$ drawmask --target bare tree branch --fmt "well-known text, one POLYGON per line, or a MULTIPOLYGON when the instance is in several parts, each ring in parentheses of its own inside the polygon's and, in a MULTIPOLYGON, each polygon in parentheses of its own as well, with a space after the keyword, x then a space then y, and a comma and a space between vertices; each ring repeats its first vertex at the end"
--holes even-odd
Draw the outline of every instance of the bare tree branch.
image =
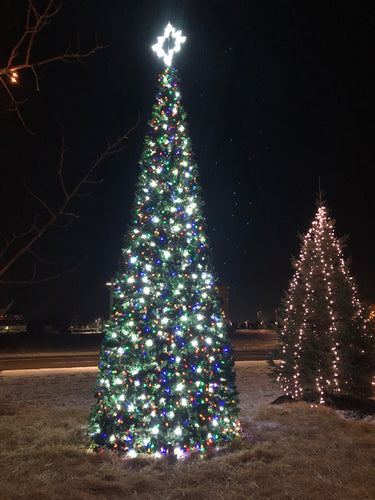
POLYGON ((44 259, 38 254, 33 250, 31 249, 29 249, 28 252, 35 260, 41 263, 49 265, 52 264, 56 263, 54 262, 48 261, 45 259, 44 259))
POLYGON ((73 221, 73 219, 71 218, 65 223, 60 223, 56 222, 52 225, 55 227, 60 229, 64 229, 72 225, 73 221))
POLYGON ((3 236, 4 243, 5 243, 1 252, 0 253, 0 260, 1 260, 3 256, 8 250, 13 245, 14 245, 17 240, 21 240, 27 236, 28 236, 34 231, 38 231, 38 229, 36 225, 36 222, 38 217, 38 213, 35 213, 33 222, 30 222, 26 230, 23 232, 16 234, 17 233, 12 233, 10 239, 6 238, 8 237, 3 236))
POLYGON ((35 135, 27 125, 20 111, 20 105, 27 101, 23 100, 24 101, 17 101, 14 96, 11 90, 7 84, 5 78, 1 76, 0 77, 0 83, 3 87, 8 95, 11 108, 8 108, 7 111, 12 111, 16 113, 19 119, 23 126, 27 131, 29 133, 32 135, 35 135))
POLYGON ((57 207, 52 208, 24 182, 25 188, 30 196, 34 199, 44 208, 46 217, 44 221, 36 225, 36 215, 33 221, 26 230, 18 234, 13 234, 9 240, 7 240, 3 249, 0 254, 0 262, 3 261, 0 265, 0 283, 11 283, 15 284, 38 283, 66 274, 67 271, 42 279, 32 279, 20 281, 13 281, 2 278, 12 267, 19 259, 27 253, 32 253, 34 245, 42 238, 48 229, 59 224, 58 219, 65 216, 77 218, 77 214, 66 210, 73 199, 80 195, 79 191, 83 185, 91 183, 90 177, 107 156, 122 150, 125 142, 131 132, 135 130, 138 126, 140 118, 138 113, 137 122, 125 133, 112 143, 107 143, 107 147, 99 154, 91 165, 80 177, 69 190, 67 187, 63 176, 64 158, 64 149, 60 150, 59 164, 57 173, 63 196, 57 207), (18 243, 22 240, 22 244, 18 243))
MULTIPOLYGON (((44 282, 61 276, 77 269, 81 263, 70 269, 42 277, 38 270, 39 265, 48 265, 47 260, 41 258, 35 249, 36 244, 41 240, 49 229, 56 226, 62 228, 71 224, 79 215, 73 212, 70 206, 74 198, 89 196, 87 185, 95 185, 103 181, 91 178, 94 172, 107 156, 114 154, 122 150, 125 142, 129 135, 139 124, 139 114, 137 120, 133 127, 112 143, 108 143, 103 151, 80 177, 70 185, 65 176, 64 169, 66 161, 64 133, 62 125, 59 126, 60 134, 60 145, 59 158, 56 171, 59 190, 55 200, 49 202, 46 194, 39 193, 23 180, 23 186, 29 198, 36 202, 36 211, 33 219, 27 222, 22 230, 4 235, 0 244, 0 284, 12 284, 17 285, 44 282), (32 269, 29 277, 21 280, 8 280, 9 272, 22 258, 30 255, 32 259, 32 269)), ((34 57, 35 41, 40 33, 53 19, 59 13, 63 0, 45 0, 44 7, 37 7, 36 0, 25 0, 27 6, 26 11, 25 27, 9 54, 8 60, 0 69, 0 87, 4 92, 11 111, 14 111, 25 129, 32 134, 31 130, 25 121, 21 108, 26 99, 21 100, 15 91, 17 83, 29 72, 34 83, 36 91, 39 91, 39 78, 38 71, 40 67, 56 62, 81 62, 86 58, 106 47, 99 45, 95 35, 95 44, 87 51, 81 51, 79 36, 74 46, 70 45, 63 51, 57 54, 34 57)))
POLYGON ((65 141, 62 124, 60 122, 59 126, 60 138, 61 143, 60 144, 60 159, 57 171, 60 183, 60 185, 65 197, 69 196, 68 195, 65 185, 65 183, 63 175, 63 170, 65 155, 65 141))
POLYGON ((7 285, 22 285, 37 284, 49 281, 53 279, 56 279, 68 274, 75 272, 82 264, 87 257, 83 257, 74 267, 70 268, 46 277, 37 279, 33 278, 28 280, 13 280, 0 279, 0 284, 7 285))
POLYGON ((99 179, 101 180, 88 180, 84 183, 86 184, 90 184, 97 185, 103 183, 103 179, 99 179))
POLYGON ((22 179, 22 183, 25 189, 31 197, 32 197, 37 201, 44 207, 46 211, 48 211, 51 217, 54 217, 55 214, 53 212, 46 202, 45 202, 30 189, 26 183, 26 181, 22 179))
POLYGON ((70 212, 63 212, 59 215, 64 216, 66 216, 78 219, 80 216, 77 214, 70 212))
POLYGON ((85 198, 91 196, 92 196, 93 192, 94 191, 89 191, 91 192, 82 193, 78 193, 77 192, 76 197, 82 198, 85 198))
POLYGON ((99 44, 95 41, 95 45, 86 51, 81 51, 80 46, 79 37, 75 46, 70 46, 61 53, 50 56, 38 58, 33 61, 33 50, 36 37, 45 27, 59 12, 62 4, 62 0, 49 0, 43 9, 39 10, 35 7, 34 0, 27 0, 26 24, 23 32, 11 50, 9 57, 5 65, 0 68, 0 85, 5 91, 8 96, 10 107, 7 109, 16 113, 22 124, 27 131, 32 134, 31 130, 26 124, 19 107, 26 101, 17 99, 13 87, 18 83, 20 78, 25 71, 31 71, 33 78, 36 90, 39 91, 39 80, 37 68, 55 62, 79 62, 106 47, 99 44))

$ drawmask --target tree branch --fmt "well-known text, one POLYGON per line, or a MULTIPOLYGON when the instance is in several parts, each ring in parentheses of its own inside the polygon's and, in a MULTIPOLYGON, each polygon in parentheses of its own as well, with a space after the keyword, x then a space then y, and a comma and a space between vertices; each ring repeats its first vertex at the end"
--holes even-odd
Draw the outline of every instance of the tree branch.
POLYGON ((29 195, 41 204, 50 215, 52 217, 56 216, 55 215, 49 206, 48 206, 46 202, 45 202, 30 189, 26 183, 26 181, 22 179, 22 183, 25 189, 29 195))
POLYGON ((31 249, 28 250, 28 251, 31 256, 37 261, 41 263, 50 265, 54 263, 55 262, 48 261, 45 259, 44 259, 38 254, 35 251, 31 249))
POLYGON ((37 284, 49 281, 71 273, 76 271, 82 264, 87 257, 83 257, 74 267, 68 269, 52 275, 43 278, 37 279, 34 278, 29 280, 16 280, 12 281, 10 280, 0 279, 0 284, 7 285, 24 285, 37 284))
MULTIPOLYGON (((137 128, 139 123, 140 117, 138 114, 136 123, 125 133, 112 143, 108 143, 103 152, 98 155, 93 163, 79 179, 70 190, 66 189, 63 174, 64 158, 61 158, 63 150, 60 151, 60 159, 58 169, 58 175, 60 180, 60 184, 64 186, 63 193, 64 195, 57 208, 53 209, 39 196, 30 189, 24 181, 24 185, 29 195, 33 198, 44 208, 48 215, 45 221, 37 227, 35 223, 36 217, 33 223, 23 232, 17 235, 13 235, 6 245, 2 253, 10 252, 11 256, 7 260, 0 268, 0 278, 5 275, 20 258, 27 253, 31 253, 33 247, 42 237, 51 226, 58 225, 57 220, 63 216, 78 217, 73 213, 66 210, 73 199, 79 195, 80 188, 85 184, 91 182, 89 178, 106 157, 123 149, 124 141, 128 138, 129 134, 137 128), (15 242, 23 238, 24 236, 27 240, 20 246, 15 246, 15 242)), ((20 281, 10 281, 0 279, 0 283, 10 283, 19 284, 30 283, 32 280, 20 281)), ((43 278, 42 280, 35 280, 32 282, 37 283, 48 280, 43 278)), ((49 279, 60 276, 60 272, 59 274, 52 276, 49 279)))
POLYGON ((0 253, 0 260, 5 255, 9 248, 11 248, 17 240, 21 240, 25 237, 32 233, 34 231, 38 232, 38 229, 36 225, 36 222, 38 217, 38 213, 35 213, 33 222, 30 222, 29 225, 25 231, 17 234, 16 233, 12 233, 10 239, 6 238, 8 237, 3 236, 4 244, 5 242, 4 247, 2 251, 0 253))
POLYGON ((39 11, 36 7, 33 0, 27 0, 26 24, 23 32, 14 46, 11 50, 7 63, 2 67, 0 67, 0 83, 8 95, 10 106, 9 110, 15 112, 26 130, 32 134, 31 129, 27 126, 20 110, 20 106, 25 100, 19 101, 14 94, 12 86, 18 83, 19 79, 23 72, 29 70, 33 75, 36 90, 39 91, 39 80, 37 68, 55 62, 79 62, 106 47, 99 44, 95 41, 95 45, 87 51, 81 51, 78 39, 75 49, 69 46, 66 50, 59 54, 34 60, 32 59, 34 45, 36 37, 45 27, 59 12, 62 4, 61 0, 48 0, 45 8, 39 11))

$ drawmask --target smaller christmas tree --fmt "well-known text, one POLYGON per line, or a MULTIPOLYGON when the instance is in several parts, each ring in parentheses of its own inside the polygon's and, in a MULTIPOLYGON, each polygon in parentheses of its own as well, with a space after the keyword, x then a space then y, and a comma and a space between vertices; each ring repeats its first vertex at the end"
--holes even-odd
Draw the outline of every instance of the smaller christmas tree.
POLYGON ((334 232, 335 222, 328 216, 325 204, 320 200, 315 218, 309 231, 302 238, 300 256, 293 264, 295 272, 283 304, 283 325, 279 337, 281 345, 280 365, 273 364, 273 375, 281 385, 285 393, 293 398, 318 398, 321 404, 330 396, 342 395, 358 397, 369 397, 372 393, 372 386, 371 382, 374 371, 374 337, 366 327, 356 288, 343 256, 343 240, 336 238, 334 232))

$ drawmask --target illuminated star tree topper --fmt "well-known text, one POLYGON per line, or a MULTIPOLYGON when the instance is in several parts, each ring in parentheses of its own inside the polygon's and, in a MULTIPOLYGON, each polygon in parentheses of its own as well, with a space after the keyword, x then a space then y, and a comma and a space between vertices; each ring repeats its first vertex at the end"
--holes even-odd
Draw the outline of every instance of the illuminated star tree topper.
POLYGON ((172 65, 172 60, 174 53, 179 52, 181 48, 182 43, 186 42, 186 37, 181 35, 181 30, 176 31, 169 21, 164 31, 164 35, 156 37, 158 39, 157 43, 152 46, 152 50, 156 52, 158 57, 163 58, 164 62, 167 67, 172 65), (174 41, 174 46, 171 48, 169 44, 171 37, 174 41), (168 48, 166 52, 164 47, 167 43, 168 48))

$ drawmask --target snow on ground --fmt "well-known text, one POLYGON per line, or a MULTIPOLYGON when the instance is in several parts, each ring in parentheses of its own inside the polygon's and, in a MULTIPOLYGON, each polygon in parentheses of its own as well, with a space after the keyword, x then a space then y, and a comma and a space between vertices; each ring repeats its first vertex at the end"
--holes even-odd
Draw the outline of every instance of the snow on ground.
POLYGON ((236 379, 236 384, 239 391, 240 403, 241 410, 255 409, 262 404, 269 404, 282 394, 282 392, 278 385, 272 382, 269 376, 269 368, 266 361, 239 361, 235 363, 236 379))
POLYGON ((58 409, 70 407, 90 408, 94 402, 94 393, 93 388, 95 383, 97 371, 97 367, 77 367, 71 368, 34 369, 26 370, 15 370, 3 371, 0 376, 1 380, 0 387, 0 400, 11 406, 16 405, 35 405, 58 409))
MULTIPOLYGON (((78 367, 73 368, 36 369, 28 370, 12 370, 1 372, 0 399, 8 405, 36 405, 57 408, 77 407, 90 409, 94 402, 94 386, 98 367, 78 367)), ((269 371, 266 361, 238 361, 235 365, 237 387, 240 394, 240 406, 242 410, 253 409, 264 403, 270 403, 281 394, 277 386, 271 382, 267 374, 269 371)))
MULTIPOLYGON (((34 405, 57 409, 72 407, 90 410, 95 401, 94 394, 94 387, 98 368, 94 367, 58 368, 44 369, 18 370, 3 371, 0 375, 0 400, 3 406, 8 407, 34 405)), ((268 375, 269 369, 266 361, 237 361, 235 365, 237 387, 239 391, 240 405, 242 412, 255 409, 264 404, 272 403, 282 392, 280 388, 272 382, 268 375)), ((344 418, 358 418, 355 413, 348 411, 338 411, 337 414, 344 418)), ((369 415, 364 417, 362 421, 370 422, 375 424, 375 415, 369 415)))

